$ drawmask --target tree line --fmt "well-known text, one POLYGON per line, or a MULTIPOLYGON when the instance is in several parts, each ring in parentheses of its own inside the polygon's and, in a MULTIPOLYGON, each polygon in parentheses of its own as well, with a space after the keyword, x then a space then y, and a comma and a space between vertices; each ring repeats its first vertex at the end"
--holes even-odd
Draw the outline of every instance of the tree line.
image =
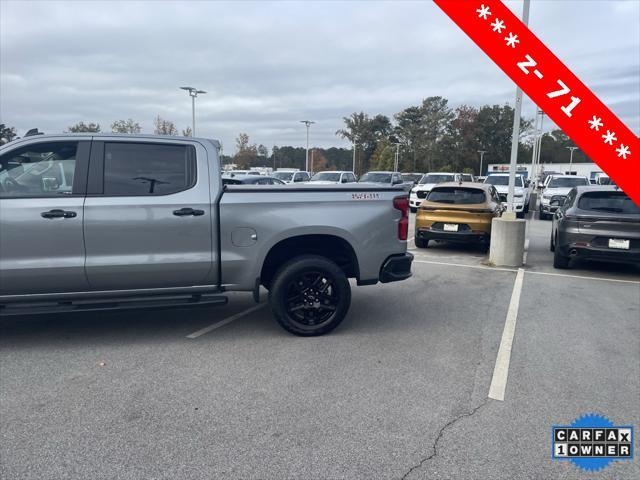
MULTIPOLYGON (((478 108, 464 105, 452 109, 445 98, 436 96, 425 98, 420 105, 411 106, 393 115, 393 120, 382 114, 370 116, 363 112, 355 112, 344 118, 345 127, 337 131, 337 135, 356 145, 356 169, 360 172, 371 170, 389 170, 393 169, 396 148, 400 151, 399 171, 411 172, 447 171, 480 174, 486 173, 488 163, 510 163, 514 109, 508 105, 485 105, 478 108), (484 151, 483 172, 479 172, 480 164, 480 150, 484 151)), ((569 153, 566 147, 574 145, 570 138, 560 130, 556 129, 543 135, 540 162, 545 163, 568 163, 569 153)), ((518 164, 531 163, 535 135, 532 119, 522 118, 520 124, 520 135, 518 153, 518 164)), ((581 152, 575 151, 574 162, 585 162, 590 160, 581 152)))
MULTIPOLYGON (((137 134, 141 133, 142 129, 139 123, 130 118, 128 119, 122 119, 114 121, 111 125, 111 133, 137 134)), ((154 134, 159 135, 179 135, 179 131, 174 122, 165 119, 157 115, 154 120, 154 134)), ((102 128, 100 124, 96 122, 87 122, 81 121, 68 127, 64 133, 98 133, 102 132, 102 128)), ((10 127, 4 124, 0 124, 0 144, 7 143, 18 138, 15 127, 10 127)), ((184 137, 192 137, 192 128, 189 126, 181 132, 184 137)))
MULTIPOLYGON (((514 109, 508 105, 486 105, 479 107, 463 105, 451 109, 447 99, 439 96, 426 97, 419 105, 407 107, 390 118, 382 114, 369 115, 363 112, 355 112, 343 118, 344 126, 335 134, 355 146, 355 173, 360 174, 370 170, 392 170, 394 166, 395 152, 399 152, 399 170, 405 172, 449 171, 484 174, 489 163, 508 163, 510 159, 512 129, 514 109), (479 150, 485 150, 483 172, 479 172, 479 150)), ((270 153, 266 145, 251 143, 248 133, 240 133, 236 139, 235 153, 221 156, 224 164, 235 164, 238 168, 263 167, 305 169, 305 148, 289 146, 273 146, 270 153)), ((332 170, 353 170, 353 148, 311 148, 309 155, 313 171, 332 170)), ((569 159, 568 147, 574 144, 560 129, 543 134, 540 159, 541 163, 566 163, 569 159)), ((532 119, 521 118, 518 163, 530 163, 535 136, 532 119)), ((180 135, 175 123, 157 115, 154 121, 154 133, 161 135, 180 135)), ((136 134, 141 132, 140 124, 131 119, 113 121, 111 132, 136 134)), ((101 132, 101 124, 80 122, 67 128, 67 132, 101 132)), ((16 138, 15 128, 0 125, 0 136, 5 142, 16 138)), ((590 161, 579 149, 574 152, 574 163, 590 161)), ((192 136, 191 127, 182 130, 182 136, 192 136)))
MULTIPOLYGON (((363 112, 355 112, 343 118, 344 127, 335 132, 337 136, 350 142, 355 148, 355 173, 360 174, 372 170, 393 170, 396 150, 399 154, 399 170, 405 172, 424 172, 437 171, 485 174, 489 163, 510 163, 514 109, 508 105, 485 105, 478 108, 466 105, 451 108, 446 98, 435 96, 425 98, 420 105, 411 106, 393 115, 393 119, 381 114, 370 115, 363 112), (484 152, 483 172, 480 172, 480 150, 484 152)), ((274 147, 271 156, 266 155, 264 146, 250 144, 248 135, 242 132, 236 141, 236 155, 224 157, 227 163, 235 163, 240 169, 255 166, 289 167, 305 169, 305 149, 292 147, 274 147)), ((314 171, 331 170, 351 170, 353 166, 353 150, 341 148, 314 148, 309 152, 314 171)), ((569 159, 569 147, 575 144, 562 130, 556 129, 543 134, 540 159, 541 163, 566 163, 569 159)), ((533 146, 536 137, 531 119, 521 118, 518 154, 518 164, 531 163, 533 146)), ((578 149, 574 155, 574 163, 591 161, 578 149)))

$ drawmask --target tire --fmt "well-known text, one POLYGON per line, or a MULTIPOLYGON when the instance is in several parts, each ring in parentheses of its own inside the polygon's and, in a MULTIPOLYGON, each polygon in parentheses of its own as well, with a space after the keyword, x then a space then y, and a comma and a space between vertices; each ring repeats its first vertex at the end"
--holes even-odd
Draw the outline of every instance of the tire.
POLYGON ((553 230, 552 233, 550 237, 550 241, 549 246, 550 251, 553 252, 555 251, 555 245, 554 243, 553 230))
POLYGON ((516 212, 516 218, 524 219, 525 217, 525 213, 524 211, 522 212, 516 212))
POLYGON ((524 208, 524 213, 527 214, 529 213, 530 206, 530 202, 527 202, 527 203, 524 208))
POLYGON ((303 255, 294 258, 282 266, 274 276, 269 293, 269 301, 272 312, 280 326, 292 334, 303 336, 317 336, 330 332, 340 324, 347 314, 351 299, 351 287, 345 274, 336 263, 322 256, 310 255, 303 255))
POLYGON ((412 213, 416 213, 417 211, 417 207, 410 207, 411 214, 412 213))
POLYGON ((561 269, 565 269, 569 268, 570 257, 562 255, 559 248, 555 248, 554 251, 554 255, 553 264, 554 268, 561 269))
POLYGON ((428 248, 429 240, 421 239, 417 237, 415 237, 415 246, 418 248, 428 248))
POLYGON ((546 214, 544 213, 540 210, 539 213, 539 219, 542 220, 546 220, 546 214))

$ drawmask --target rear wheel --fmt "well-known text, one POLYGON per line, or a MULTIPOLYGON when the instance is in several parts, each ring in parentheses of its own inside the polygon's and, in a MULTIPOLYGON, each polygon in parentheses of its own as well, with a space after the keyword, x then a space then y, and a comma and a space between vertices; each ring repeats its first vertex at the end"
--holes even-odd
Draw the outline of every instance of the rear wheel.
POLYGON ((551 252, 554 252, 555 248, 555 246, 553 233, 552 231, 552 235, 550 237, 550 241, 549 248, 551 252))
POLYGON ((422 239, 417 237, 415 237, 415 246, 418 248, 427 248, 429 243, 429 240, 422 239))
POLYGON ((525 213, 524 211, 522 212, 516 212, 516 217, 521 219, 525 218, 525 213))
POLYGON ((344 272, 332 261, 324 257, 313 255, 304 255, 295 258, 283 265, 274 277, 269 294, 270 307, 279 324, 287 331, 300 336, 316 336, 330 332, 340 324, 346 315, 350 306, 351 292, 349 282, 344 272))
POLYGON ((417 207, 410 207, 411 214, 412 213, 416 213, 417 211, 417 207))
POLYGON ((554 248, 554 257, 553 264, 554 268, 562 269, 566 269, 569 268, 570 257, 566 256, 561 253, 559 248, 554 248))
POLYGON ((524 213, 527 214, 529 212, 530 204, 528 201, 524 208, 524 213))

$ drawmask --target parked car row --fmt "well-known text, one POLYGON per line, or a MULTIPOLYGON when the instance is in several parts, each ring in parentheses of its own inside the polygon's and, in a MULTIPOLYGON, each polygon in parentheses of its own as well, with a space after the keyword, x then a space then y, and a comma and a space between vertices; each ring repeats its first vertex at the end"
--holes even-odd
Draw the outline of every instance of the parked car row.
MULTIPOLYGON (((552 215, 553 221, 549 246, 554 255, 553 266, 560 269, 569 268, 572 259, 581 259, 640 264, 640 208, 618 186, 605 186, 591 185, 586 177, 560 175, 551 178, 541 199, 540 212, 541 220, 552 215)), ((508 174, 488 176, 484 183, 476 183, 457 181, 432 184, 419 203, 415 220, 415 247, 428 248, 430 240, 443 240, 448 242, 477 244, 485 250, 489 248, 493 218, 501 216, 505 209, 503 180, 508 174)), ((516 200, 520 194, 521 201, 515 204, 520 212, 526 212, 528 208, 528 190, 522 191, 521 180, 517 177, 516 200)), ((444 174, 429 174, 431 180, 440 179, 444 174)))
POLYGON ((310 183, 316 185, 345 184, 353 183, 370 184, 389 187, 402 186, 407 192, 413 185, 412 180, 404 180, 402 173, 389 171, 375 171, 367 172, 358 179, 352 171, 322 171, 311 176, 309 172, 293 170, 278 170, 269 176, 261 175, 258 171, 234 170, 223 173, 222 179, 224 184, 243 184, 276 185, 303 183, 310 183))

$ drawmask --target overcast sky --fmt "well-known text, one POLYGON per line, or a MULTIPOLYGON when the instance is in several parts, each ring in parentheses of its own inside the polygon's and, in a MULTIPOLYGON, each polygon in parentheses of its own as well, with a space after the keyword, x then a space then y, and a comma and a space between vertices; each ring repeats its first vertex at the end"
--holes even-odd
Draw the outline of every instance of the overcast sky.
MULTIPOLYGON (((197 135, 221 139, 227 153, 233 153, 236 134, 246 131, 254 142, 268 145, 305 145, 303 119, 314 120, 310 144, 317 146, 346 146, 335 134, 344 117, 355 111, 391 115, 432 95, 447 97, 452 106, 513 103, 514 84, 430 1, 220 2, 99 2, 95 1, 39 2, 0 0, 0 122, 15 126, 20 135, 33 126, 47 133, 58 133, 78 121, 99 122, 106 132, 115 119, 132 118, 140 123, 145 133, 152 133, 155 114, 175 122, 180 130, 191 124, 191 100, 178 86, 191 85, 209 92, 197 99, 197 135)), ((637 135, 640 131, 640 0, 592 1, 536 0, 532 1, 530 27, 637 135)), ((533 117, 534 105, 525 98, 523 114, 533 117)), ((520 15, 523 2, 514 1, 507 4, 520 15)))

